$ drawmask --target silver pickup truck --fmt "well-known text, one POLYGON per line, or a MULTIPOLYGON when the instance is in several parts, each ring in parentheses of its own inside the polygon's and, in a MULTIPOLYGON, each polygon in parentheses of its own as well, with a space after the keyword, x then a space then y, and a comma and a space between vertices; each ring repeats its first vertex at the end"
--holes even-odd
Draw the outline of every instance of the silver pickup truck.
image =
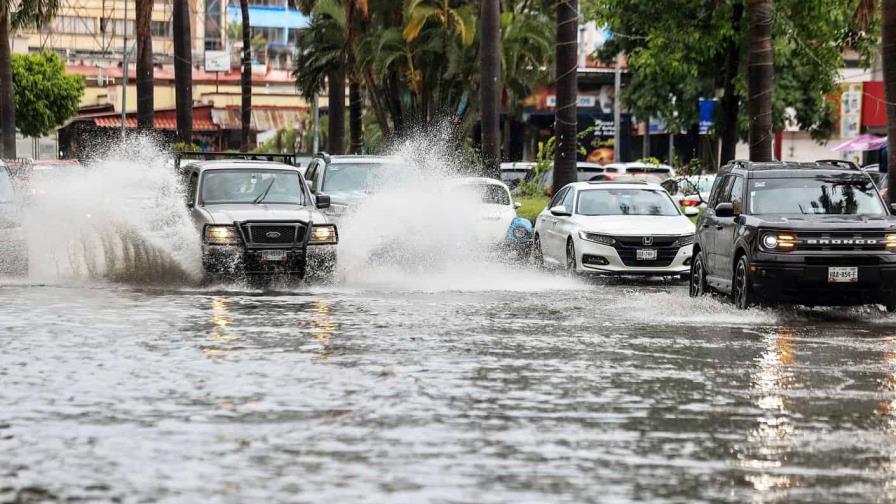
POLYGON ((181 166, 187 189, 187 203, 193 220, 202 238, 202 262, 206 277, 264 276, 283 275, 300 280, 307 274, 325 276, 332 272, 335 266, 338 237, 336 226, 319 210, 329 207, 329 196, 322 194, 312 195, 298 168, 278 162, 237 159, 193 161, 181 166))

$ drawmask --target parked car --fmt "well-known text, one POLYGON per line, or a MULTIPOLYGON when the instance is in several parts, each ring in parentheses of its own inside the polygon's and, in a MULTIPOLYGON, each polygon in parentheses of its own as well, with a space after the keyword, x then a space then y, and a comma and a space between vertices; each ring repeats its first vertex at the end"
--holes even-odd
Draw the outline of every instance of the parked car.
MULTIPOLYGON (((577 181, 588 181, 596 178, 600 178, 607 171, 605 167, 596 163, 584 162, 577 162, 577 181)), ((546 194, 549 194, 553 183, 553 167, 537 175, 533 170, 527 175, 526 180, 537 183, 542 188, 546 194)))
POLYGON ((0 274, 13 274, 17 275, 28 274, 28 258, 26 242, 20 203, 7 166, 4 162, 0 160, 0 274))
POLYGON ((505 162, 500 164, 501 179, 508 187, 512 189, 519 185, 520 181, 524 180, 533 169, 536 164, 533 162, 505 162))
POLYGON ((517 259, 523 260, 529 257, 533 241, 532 227, 529 220, 518 216, 515 210, 521 205, 513 202, 509 189, 503 182, 494 179, 481 177, 465 177, 450 180, 448 190, 462 197, 469 197, 473 203, 478 205, 475 217, 478 221, 471 231, 471 235, 479 242, 486 245, 493 245, 513 255, 517 259))
POLYGON ((654 164, 639 162, 627 162, 623 163, 610 163, 604 166, 606 173, 612 173, 633 175, 648 174, 654 175, 664 180, 675 176, 675 171, 671 166, 660 164, 654 164))
POLYGON ((305 173, 305 178, 312 194, 326 193, 330 198, 330 207, 324 212, 332 218, 338 218, 372 194, 400 180, 409 169, 400 159, 385 156, 335 155, 319 154, 310 163, 305 173))
POLYGON ((277 162, 238 159, 238 155, 231 159, 189 162, 183 169, 187 185, 187 204, 195 224, 202 237, 202 264, 207 276, 228 278, 236 276, 267 277, 275 275, 303 278, 306 272, 323 275, 332 271, 336 260, 337 228, 320 210, 329 207, 329 196, 319 192, 314 198, 296 167, 277 162))
POLYGON ((662 182, 662 186, 672 195, 673 199, 682 207, 690 207, 705 208, 708 199, 716 176, 715 174, 705 174, 703 175, 683 176, 673 177, 662 182))
POLYGON ((642 182, 628 182, 624 183, 596 181, 573 183, 560 190, 536 219, 533 251, 535 263, 562 267, 574 272, 612 274, 641 274, 663 276, 686 276, 690 270, 691 251, 695 233, 695 226, 680 210, 665 190, 657 184, 642 182))
POLYGON ((730 295, 736 306, 743 309, 760 302, 783 302, 813 305, 850 305, 876 303, 885 304, 888 311, 896 311, 896 218, 892 217, 871 179, 860 169, 827 162, 811 163, 776 162, 760 163, 737 161, 722 168, 714 186, 707 207, 698 219, 690 284, 690 296, 700 296, 712 290, 730 295))

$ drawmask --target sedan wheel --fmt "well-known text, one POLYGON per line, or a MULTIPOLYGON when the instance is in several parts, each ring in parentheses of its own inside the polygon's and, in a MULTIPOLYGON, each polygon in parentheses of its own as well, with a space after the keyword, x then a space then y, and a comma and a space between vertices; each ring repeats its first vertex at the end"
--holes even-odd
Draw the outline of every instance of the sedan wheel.
POLYGON ((689 291, 690 297, 699 297, 704 296, 707 292, 706 274, 702 258, 699 253, 693 257, 694 259, 691 268, 689 291))
POLYGON ((750 285, 748 270, 747 258, 743 255, 738 261, 736 268, 732 286, 732 299, 735 305, 739 309, 747 309, 753 302, 750 285))
POLYGON ((537 268, 544 268, 544 259, 543 252, 540 239, 540 236, 536 234, 535 236, 530 255, 533 265, 537 268))
POLYGON ((576 273, 576 258, 574 244, 571 238, 567 241, 566 254, 566 269, 571 272, 576 273))

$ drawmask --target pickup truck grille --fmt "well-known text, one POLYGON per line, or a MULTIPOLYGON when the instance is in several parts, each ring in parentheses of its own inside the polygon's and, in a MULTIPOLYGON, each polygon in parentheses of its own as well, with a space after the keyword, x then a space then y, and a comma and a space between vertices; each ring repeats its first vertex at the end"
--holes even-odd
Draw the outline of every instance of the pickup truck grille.
POLYGON ((800 251, 885 251, 885 236, 883 232, 864 233, 846 232, 797 232, 796 236, 797 240, 796 249, 800 251))
POLYGON ((250 222, 241 224, 241 228, 247 245, 251 246, 255 245, 260 246, 293 246, 304 242, 306 227, 303 223, 254 223, 250 222))
POLYGON ((666 267, 670 265, 677 255, 681 247, 678 242, 682 238, 678 236, 612 236, 616 241, 614 248, 625 266, 634 267, 666 267), (638 249, 653 249, 657 251, 657 260, 637 260, 637 253, 638 249), (650 242, 645 245, 645 238, 650 242))

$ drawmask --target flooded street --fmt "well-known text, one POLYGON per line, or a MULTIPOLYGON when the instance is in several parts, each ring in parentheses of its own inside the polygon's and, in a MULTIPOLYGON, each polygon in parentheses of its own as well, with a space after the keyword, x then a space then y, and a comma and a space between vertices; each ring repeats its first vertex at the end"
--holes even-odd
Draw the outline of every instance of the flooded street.
POLYGON ((581 281, 557 275, 492 268, 464 275, 382 275, 346 280, 338 285, 261 293, 232 287, 137 288, 103 282, 74 285, 38 285, 9 281, 0 290, 0 502, 493 502, 768 501, 888 502, 896 497, 896 320, 876 308, 751 310, 743 313, 716 299, 689 300, 683 285, 660 282, 581 281))

